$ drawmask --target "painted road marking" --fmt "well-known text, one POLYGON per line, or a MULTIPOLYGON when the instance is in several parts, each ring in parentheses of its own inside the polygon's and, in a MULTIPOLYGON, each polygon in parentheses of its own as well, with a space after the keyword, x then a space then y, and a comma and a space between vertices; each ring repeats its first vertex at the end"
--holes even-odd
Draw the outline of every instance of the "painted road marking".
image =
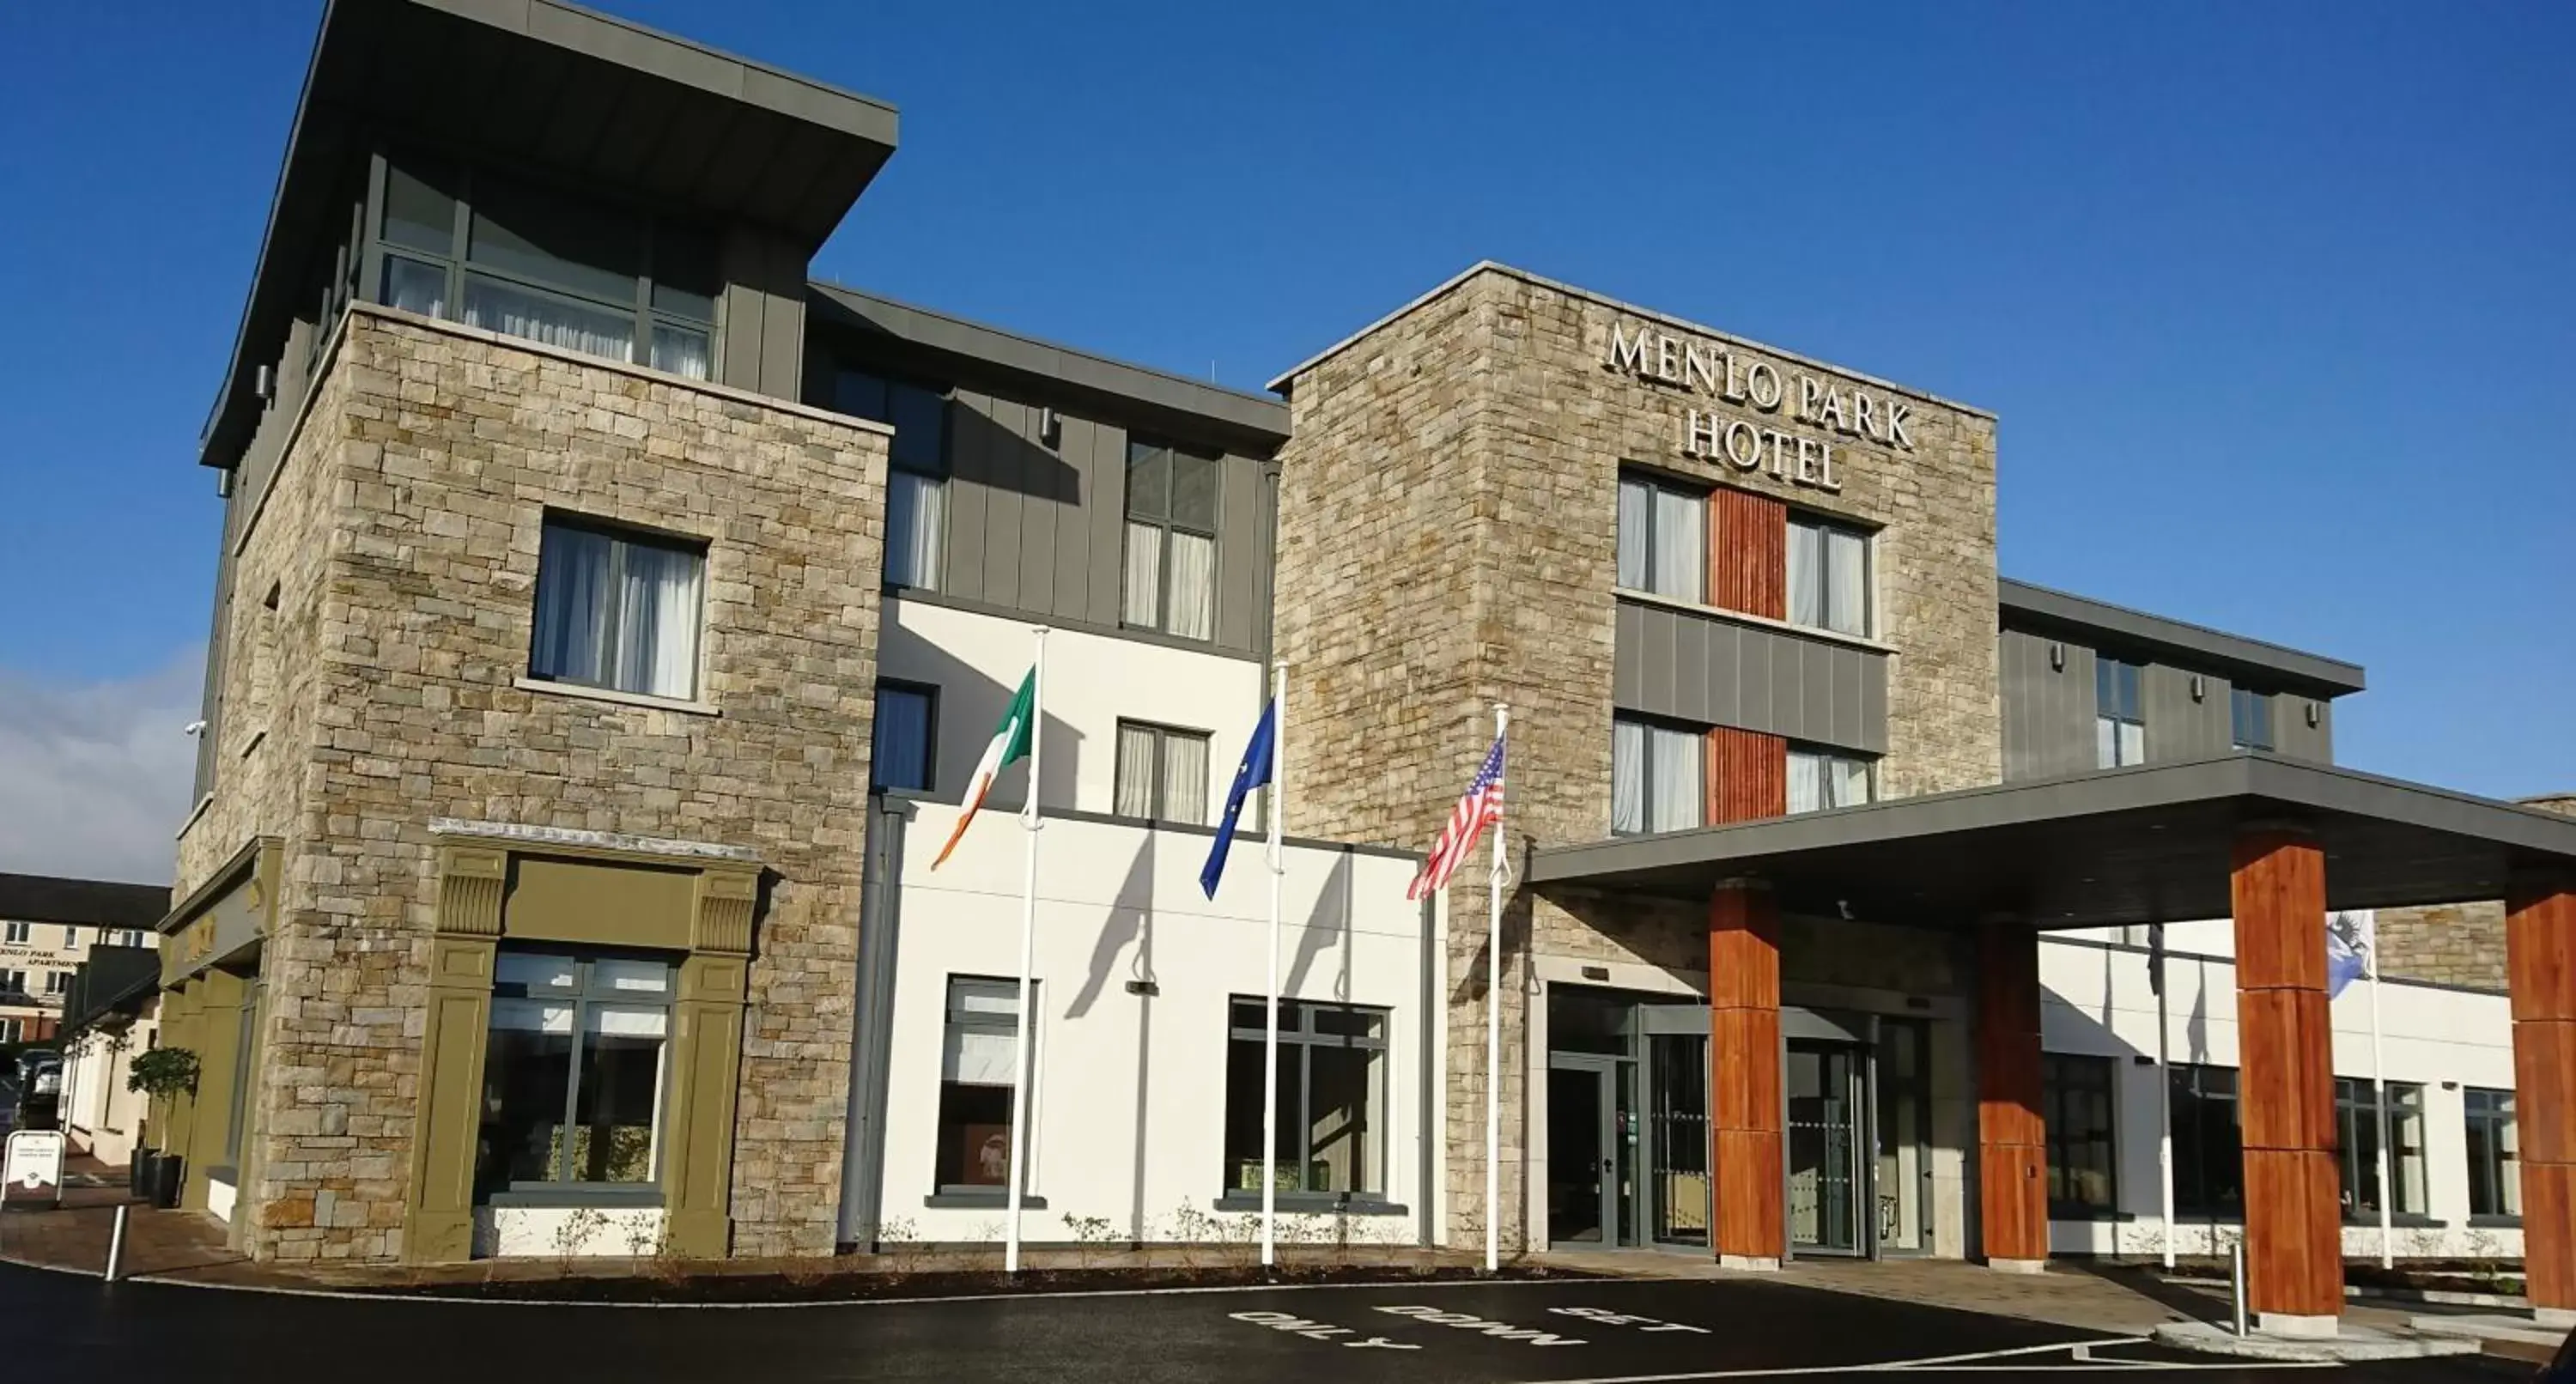
POLYGON ((1707 1328, 1634 1314, 1622 1314, 1609 1309, 1586 1307, 1551 1307, 1546 1310, 1552 1313, 1583 1318, 1611 1325, 1640 1327, 1647 1334, 1676 1331, 1700 1334, 1714 1334, 1707 1328))
POLYGON ((2170 1362, 2105 1360, 2089 1355, 2092 1349, 2149 1344, 2148 1337, 2117 1337, 1900 1360, 1857 1364, 1734 1369, 1541 1381, 1535 1384, 1684 1384, 1691 1381, 1790 1377, 1851 1373, 2042 1372, 2083 1374, 2082 1363, 2125 1374, 2142 1370, 2303 1369, 2331 1367, 2331 1362, 2299 1362, 2234 1359, 2210 1361, 2170 1362), (2021 1363, 2020 1359, 2062 1351, 2069 1353, 2069 1364, 2021 1363))
POLYGON ((1487 1337, 1522 1343, 1537 1347, 1578 1346, 1586 1344, 1585 1340, 1532 1329, 1518 1327, 1509 1323, 1480 1318, 1469 1314, 1444 1311, 1436 1307, 1400 1305, 1375 1307, 1378 1312, 1479 1333, 1487 1337))
POLYGON ((1419 1350, 1419 1345, 1403 1343, 1377 1336, 1345 1341, 1332 1341, 1333 1337, 1358 1335, 1353 1329, 1279 1312, 1249 1311, 1228 1314, 1231 1319, 1311 1339, 1327 1341, 1344 1347, 1401 1350, 1419 1350))

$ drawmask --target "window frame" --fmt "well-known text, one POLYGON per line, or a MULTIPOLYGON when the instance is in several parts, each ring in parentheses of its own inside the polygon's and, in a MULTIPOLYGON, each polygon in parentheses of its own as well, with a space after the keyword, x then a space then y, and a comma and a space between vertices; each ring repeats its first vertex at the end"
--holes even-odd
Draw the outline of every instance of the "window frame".
POLYGON ((1786 808, 1787 813, 1796 814, 1805 811, 1825 811, 1876 803, 1878 790, 1877 771, 1881 757, 1844 750, 1816 743, 1791 741, 1786 748, 1788 770, 1793 778, 1796 759, 1802 755, 1819 761, 1820 784, 1828 795, 1833 779, 1828 771, 1834 763, 1852 763, 1862 767, 1865 796, 1856 803, 1828 802, 1811 809, 1786 808))
POLYGON ((0 925, 0 941, 9 944, 31 944, 33 923, 21 920, 9 920, 0 925))
POLYGON ((2269 752, 2277 750, 2278 738, 2275 694, 2238 686, 2230 686, 2231 744, 2234 750, 2269 752), (2249 739, 2246 733, 2250 716, 2255 722, 2260 739, 2249 739))
MULTIPOLYGON (((531 681, 664 701, 693 702, 704 686, 708 644, 707 609, 712 543, 703 539, 550 508, 542 515, 537 578, 531 589, 526 675, 531 681), (610 540, 605 588, 613 594, 623 588, 629 546, 640 546, 691 555, 698 563, 694 610, 689 614, 695 633, 687 689, 678 693, 623 687, 612 681, 597 681, 538 670, 538 629, 546 585, 545 536, 559 528, 587 533, 610 540)), ((610 598, 599 624, 599 648, 612 653, 619 646, 624 618, 624 601, 610 598)), ((610 665, 613 679, 614 657, 600 660, 610 665)))
MULTIPOLYGON (((1008 1034, 1014 1045, 1015 1080, 1021 1025, 1042 1006, 1042 981, 1032 976, 1026 1006, 1020 1006, 1017 978, 953 972, 944 977, 942 1022, 938 1054, 943 1068, 933 1106, 930 1185, 935 1199, 966 1198, 1008 1199, 1009 1183, 996 1185, 953 1183, 944 1180, 940 1157, 946 1133, 945 1088, 950 1084, 944 1072, 950 1034, 960 1030, 1008 1034), (986 1014, 967 1009, 959 1003, 960 986, 988 988, 1009 998, 1015 1009, 1007 1025, 986 1014)), ((1023 1142, 1016 1127, 1008 1127, 1014 1167, 1024 1206, 1044 1204, 1034 1197, 1030 1174, 1035 1160, 1034 1119, 1030 1138, 1023 1142)), ((1037 1033, 1032 1029, 1028 1036, 1028 1079, 1032 1089, 1026 1102, 1013 1097, 1018 1108, 1035 1116, 1034 1088, 1040 1073, 1037 1033)))
POLYGON ((1121 628, 1145 631, 1194 644, 1214 644, 1218 630, 1218 604, 1223 585, 1223 545, 1221 535, 1228 482, 1224 451, 1207 452, 1171 439, 1129 432, 1121 474, 1121 581, 1119 620, 1121 628), (1204 636, 1172 630, 1172 572, 1175 532, 1205 538, 1209 545, 1209 630, 1204 636), (1155 619, 1150 625, 1128 619, 1126 583, 1134 540, 1133 526, 1142 524, 1160 529, 1155 598, 1155 619), (1177 488, 1178 459, 1184 455, 1208 462, 1215 469, 1211 522, 1206 529, 1180 521, 1172 501, 1177 488), (1159 515, 1138 512, 1132 480, 1139 449, 1166 451, 1169 457, 1159 515))
POLYGON ((0 968, 0 995, 14 995, 33 998, 27 988, 27 972, 22 968, 0 968))
POLYGON ((936 794, 940 714, 940 690, 939 685, 904 679, 879 677, 876 682, 873 694, 876 704, 872 705, 870 786, 872 791, 936 794), (883 699, 888 692, 921 698, 925 704, 922 756, 923 782, 917 786, 887 784, 880 775, 877 734, 883 699))
POLYGON ((2178 1063, 2169 1065, 2165 1095, 2169 1125, 2174 1132, 2175 1213, 2177 1220, 2187 1216, 2210 1220, 2239 1220, 2244 1213, 2241 1095, 2241 1073, 2236 1067, 2178 1063), (2213 1152, 2207 1142, 2204 1116, 2208 1108, 2224 1104, 2231 1136, 2227 1150, 2213 1152), (2182 1134, 2187 1124, 2194 1133, 2187 1154, 2182 1134), (2224 1076, 2224 1092, 2211 1089, 2213 1078, 2224 1076), (2187 1095, 2192 1103, 2189 1121, 2181 1099, 2187 1095))
POLYGON ((2146 714, 2146 664, 2127 660, 2097 651, 2095 655, 2095 690, 2097 734, 2097 769, 2129 768, 2149 762, 2151 751, 2149 747, 2146 714), (2118 698, 2119 706, 2106 705, 2102 693, 2107 679, 2116 692, 2120 668, 2134 673, 2134 701, 2118 698), (2118 726, 2137 726, 2138 756, 2134 762, 2126 759, 2118 726), (2100 763, 2100 725, 2107 722, 2112 724, 2112 763, 2100 763))
MULTIPOLYGON (((1297 1087, 1293 1099, 1299 1117, 1293 1128, 1312 1129, 1313 1050, 1320 1048, 1378 1053, 1363 1118, 1361 1165, 1380 1185, 1372 1190, 1316 1191, 1303 1188, 1313 1153, 1311 1145, 1294 1162, 1298 1189, 1277 1188, 1272 1199, 1282 1208, 1317 1209, 1386 1204, 1392 1171, 1387 1127, 1391 1120, 1394 1011, 1388 1007, 1299 999, 1280 998, 1279 1045, 1282 1056, 1296 1052, 1297 1087), (1375 1021, 1375 1035, 1328 1032, 1314 1024, 1315 1017, 1325 1013, 1364 1016, 1375 1021)), ((1226 1008, 1228 1073, 1223 1125, 1231 1126, 1233 1094, 1231 1073, 1235 1044, 1249 1042, 1258 1050, 1267 1044, 1263 1025, 1238 1023, 1238 1010, 1246 1007, 1259 1016, 1266 1001, 1258 995, 1229 994, 1226 1008)), ((1259 1200, 1261 1187, 1233 1187, 1232 1158, 1221 1136, 1218 1202, 1233 1198, 1259 1200)), ((1283 1103, 1292 1098, 1284 1078, 1278 1091, 1283 1103)), ((1249 1093, 1257 1111, 1261 1093, 1249 1093)), ((1284 1131, 1292 1127, 1283 1118, 1277 1126, 1284 1131)))
POLYGON ((1112 747, 1113 773, 1111 814, 1123 820, 1205 826, 1210 795, 1207 784, 1200 785, 1201 809, 1195 818, 1173 815, 1169 794, 1170 784, 1166 782, 1168 741, 1176 737, 1199 741, 1205 762, 1213 769, 1213 735, 1208 731, 1133 718, 1121 717, 1116 720, 1112 747), (1154 808, 1148 816, 1138 817, 1116 811, 1123 798, 1123 760, 1120 749, 1130 729, 1151 734, 1153 739, 1151 796, 1154 808))
POLYGON ((1704 728, 1669 719, 1615 710, 1613 716, 1611 834, 1617 837, 1633 837, 1696 829, 1708 824, 1707 732, 1704 728), (1654 820, 1655 746, 1658 731, 1667 736, 1688 736, 1696 764, 1699 791, 1693 796, 1696 809, 1692 822, 1662 826, 1654 820), (1639 776, 1641 810, 1645 824, 1633 830, 1621 829, 1617 821, 1617 752, 1618 729, 1623 723, 1641 727, 1639 776))
MULTIPOLYGON (((2339 1193, 2343 1199, 2341 1213, 2347 1220, 2376 1219, 2380 1205, 2361 1198, 2365 1182, 2377 1180, 2380 1159, 2361 1157, 2361 1136, 2366 1124, 2370 1139, 2376 1141, 2382 1126, 2379 1102, 2393 1091, 2400 1095, 2387 1111, 2384 1126, 2392 1142, 2384 1160, 2398 1193, 2388 1211, 2393 1218, 2421 1218, 2427 1214, 2427 1206, 2408 1203, 2402 1158, 2404 1121, 2413 1119, 2419 1176, 2429 1179, 2428 1152, 2424 1146, 2426 1106, 2423 1084, 2338 1076, 2334 1079, 2338 1138, 2339 1193)), ((2388 1196, 2388 1188, 2379 1188, 2381 1196, 2388 1196)))
POLYGON ((2099 1219, 2118 1212, 2120 1191, 2119 1138, 2120 1118, 2118 1060, 2107 1056, 2043 1051, 2041 1078, 2044 1152, 2051 1175, 2047 1198, 2049 1218, 2069 1220, 2099 1219), (2082 1087, 2082 1094, 2101 1096, 2107 1116, 2103 1127, 2079 1140, 2049 1113, 2063 1107, 2062 1094, 2070 1090, 2063 1077, 2076 1070, 2100 1076, 2099 1088, 2082 1087), (2098 1203, 2059 1194, 2061 1186, 2072 1189, 2073 1179, 2065 1175, 2076 1166, 2064 1153, 2078 1144, 2102 1149, 2101 1164, 2109 1170, 2105 1198, 2098 1203))
POLYGON ((2519 1222, 2522 1214, 2516 1090, 2509 1088, 2464 1087, 2463 1092, 2463 1129, 2468 1168, 2468 1206, 2473 1222, 2519 1222), (2484 1174, 2495 1200, 2493 1209, 2479 1208, 2480 1174, 2484 1174), (2485 1135, 2485 1157, 2480 1157, 2480 1132, 2485 1135))
MULTIPOLYGON (((664 955, 609 948, 565 948, 549 945, 523 948, 507 947, 500 954, 563 960, 577 967, 579 978, 570 992, 551 990, 532 992, 523 983, 499 980, 496 969, 491 998, 561 1001, 573 1004, 563 1117, 559 1127, 566 1131, 553 1170, 559 1174, 570 1171, 581 1088, 583 1046, 589 1009, 595 1004, 610 1004, 623 1008, 659 1008, 663 1013, 663 1049, 658 1071, 647 1178, 639 1183, 556 1179, 541 1180, 506 1178, 476 1189, 476 1204, 488 1204, 497 1197, 542 1199, 551 1196, 659 1198, 667 1162, 671 1090, 678 1067, 676 1009, 680 965, 664 955), (596 963, 601 961, 658 964, 664 969, 664 987, 659 997, 593 988, 596 963)), ((484 1058, 488 1064, 491 1029, 487 1013, 484 1034, 484 1058)))
MULTIPOLYGON (((955 415, 958 405, 955 387, 884 369, 863 361, 841 360, 832 366, 832 410, 899 429, 889 448, 889 468, 919 480, 940 494, 938 552, 926 581, 898 580, 890 567, 881 573, 882 588, 889 592, 923 591, 936 592, 944 589, 952 526, 951 492, 954 475, 955 415), (905 446, 895 399, 901 390, 923 396, 936 407, 940 434, 927 457, 905 446), (878 390, 881 406, 873 411, 857 406, 850 394, 864 382, 878 390)), ((891 496, 893 481, 889 476, 889 544, 891 540, 891 496)))
MULTIPOLYGON (((1618 581, 1622 588, 1701 605, 1709 604, 1710 488, 1696 487, 1637 468, 1622 468, 1617 475, 1618 487, 1637 486, 1646 491, 1645 530, 1641 537, 1644 581, 1634 585, 1618 581), (1660 499, 1668 495, 1689 501, 1699 509, 1698 558, 1691 565, 1693 588, 1687 593, 1666 592, 1654 586, 1655 574, 1660 570, 1663 542, 1660 499)), ((1614 536, 1614 581, 1618 565, 1619 548, 1626 538, 1623 524, 1614 536)))
POLYGON ((1783 620, 1795 628, 1843 638, 1876 639, 1877 633, 1875 541, 1880 531, 1838 516, 1790 506, 1787 512, 1783 540, 1783 620), (1861 554, 1858 596, 1861 628, 1856 631, 1838 630, 1830 622, 1833 588, 1829 578, 1832 570, 1830 536, 1838 532, 1859 539, 1861 554), (1785 530, 1803 526, 1817 530, 1815 582, 1821 619, 1812 625, 1796 619, 1794 571, 1789 557, 1795 545, 1788 540, 1785 530))

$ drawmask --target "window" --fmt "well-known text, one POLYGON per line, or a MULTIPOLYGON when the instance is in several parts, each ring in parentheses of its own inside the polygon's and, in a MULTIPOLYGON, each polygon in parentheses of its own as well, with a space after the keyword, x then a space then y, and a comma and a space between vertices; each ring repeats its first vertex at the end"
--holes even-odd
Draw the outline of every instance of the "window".
MULTIPOLYGON (((2380 1208, 2378 1164, 2381 1120, 2377 1102, 2380 1087, 2366 1079, 2336 1078, 2336 1099, 2341 1151, 2341 1196, 2346 1215, 2376 1214, 2380 1208)), ((2422 1086, 2387 1082, 2388 1165, 2394 1188, 2393 1215, 2421 1215, 2426 1209, 2422 1086)))
POLYGON ((691 228, 616 206, 585 202, 505 177, 458 171, 430 161, 407 160, 386 166, 384 201, 376 237, 384 261, 376 296, 387 305, 590 354, 702 379, 711 375, 716 297, 721 288, 713 239, 691 228))
POLYGON ((144 933, 140 930, 109 930, 102 933, 102 944, 129 947, 142 947, 144 943, 144 933))
POLYGON ((252 1107, 248 1098, 253 1082, 253 1059, 259 998, 254 982, 245 992, 238 1015, 230 1108, 226 1132, 224 1154, 225 1164, 238 1168, 246 1124, 252 1107))
POLYGON ((1131 439, 1128 445, 1126 544, 1122 623, 1200 641, 1213 638, 1220 457, 1190 453, 1166 444, 1131 439))
POLYGON ((857 370, 842 370, 835 378, 835 407, 841 411, 894 426, 888 481, 884 579, 887 585, 935 591, 942 587, 948 479, 947 424, 948 400, 942 391, 857 370))
POLYGON ((24 921, 10 921, 5 924, 5 942, 15 944, 27 943, 31 941, 32 931, 32 924, 24 921))
POLYGON ((1695 602, 1704 601, 1707 564, 1705 531, 1708 500, 1703 494, 1658 484, 1638 477, 1622 475, 1618 483, 1617 585, 1695 602))
POLYGON ((881 680, 876 687, 872 745, 871 778, 873 788, 934 791, 934 755, 937 694, 935 687, 881 680))
MULTIPOLYGON (((1279 1012, 1275 1163, 1277 1192, 1347 1197, 1383 1196, 1387 1016, 1386 1011, 1282 1000, 1279 1012)), ((1238 998, 1231 1001, 1225 1105, 1224 1190, 1257 1195, 1261 1191, 1265 1036, 1262 1000, 1238 998)))
POLYGON ((2097 704, 2097 767, 2106 769, 2145 763, 2141 666, 2106 657, 2097 657, 2095 664, 2097 704))
POLYGON ((2464 1094, 2469 1174, 2469 1208, 2473 1216, 2518 1217, 2521 1213, 2518 1138, 2514 1091, 2468 1087, 2464 1094))
POLYGON ((2231 688, 2232 745, 2239 750, 2272 750, 2275 746, 2273 727, 2273 699, 2271 694, 2252 691, 2244 688, 2231 688))
POLYGON ((2177 1212, 2215 1217, 2243 1214, 2241 1138, 2237 1104, 2237 1071, 2231 1068, 2179 1065, 2169 1067, 2169 1094, 2177 1212))
POLYGON ((1207 821, 1209 734, 1123 720, 1118 723, 1113 809, 1117 816, 1204 825, 1207 821))
POLYGON ((1018 1037, 1018 988, 1015 981, 951 977, 948 986, 942 1077, 938 1114, 936 1184, 942 1192, 1007 1189, 1013 1145, 1011 1120, 1018 1037))
POLYGON ((1787 754, 1787 811, 1794 813, 1852 806, 1873 801, 1873 759, 1825 750, 1792 746, 1787 754))
POLYGON ((536 678, 686 700, 695 694, 704 548, 670 540, 549 517, 542 532, 530 672, 536 678))
POLYGON ((483 1117, 476 1169, 477 1198, 515 1186, 564 1184, 641 1185, 656 1180, 674 969, 661 961, 506 951, 496 957, 483 1082, 483 1117))
MULTIPOLYGON (((77 927, 68 926, 64 927, 64 939, 62 945, 65 949, 77 948, 79 941, 79 931, 77 927)), ((110 934, 102 930, 101 939, 105 940, 110 934)))
POLYGON ((50 996, 60 996, 69 990, 73 972, 59 970, 51 970, 46 973, 44 989, 44 993, 50 996))
POLYGON ((1705 758, 1704 736, 1695 731, 1623 716, 1613 718, 1612 830, 1623 835, 1698 828, 1704 820, 1703 769, 1705 758))
POLYGON ((2116 1064, 2112 1058, 2042 1053, 2043 1114, 2050 1214, 2079 1217, 2115 1209, 2115 1165, 2114 1125, 2116 1064))
POLYGON ((1857 529, 1794 513, 1787 522, 1788 614, 1792 624, 1857 636, 1869 635, 1869 536, 1857 529))
POLYGON ((27 989, 27 972, 23 969, 0 969, 0 995, 25 996, 29 993, 27 989))
POLYGON ((15 1017, 0 1017, 0 1044, 14 1044, 23 1040, 24 1032, 23 1020, 15 1017))

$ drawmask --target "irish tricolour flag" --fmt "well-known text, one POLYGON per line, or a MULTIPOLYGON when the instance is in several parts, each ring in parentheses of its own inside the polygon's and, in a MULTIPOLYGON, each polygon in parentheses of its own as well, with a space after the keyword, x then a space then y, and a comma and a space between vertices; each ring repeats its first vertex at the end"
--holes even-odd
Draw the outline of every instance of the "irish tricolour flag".
POLYGON ((1025 676, 982 755, 968 785, 962 809, 950 836, 932 864, 934 870, 944 863, 978 813, 1000 772, 1012 762, 1030 757, 1032 726, 1036 712, 1036 668, 1025 676))

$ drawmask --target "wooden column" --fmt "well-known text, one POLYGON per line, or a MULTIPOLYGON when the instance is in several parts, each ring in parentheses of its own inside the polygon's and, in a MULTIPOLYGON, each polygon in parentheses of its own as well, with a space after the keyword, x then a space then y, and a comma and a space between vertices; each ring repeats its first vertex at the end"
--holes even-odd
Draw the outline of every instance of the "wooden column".
POLYGON ((2037 933, 2018 922, 1989 922, 1980 933, 1977 1020, 1980 1197, 1984 1253, 1990 1268, 2035 1273, 2046 1264, 2048 1244, 2037 933))
POLYGON ((2241 1122, 2249 1306, 2274 1334, 2333 1335, 2343 1306, 2337 1137, 2325 942, 2325 877, 2322 851, 2312 839, 2291 830, 2256 829, 2242 833, 2235 846, 2231 881, 2238 987, 2241 1122))
POLYGON ((2576 1326, 2576 886, 2552 882, 2538 885, 2517 884, 2509 897, 2506 927, 2510 999, 2516 1071, 2516 1119, 2519 1139, 2527 1297, 2537 1317, 2551 1325, 2576 1326))
POLYGON ((1709 931, 1710 1060, 1714 1146, 1713 1244, 1721 1266, 1750 1269, 1777 1269, 1785 1252, 1782 1057, 1779 1005, 1779 927, 1775 902, 1766 887, 1746 880, 1720 883, 1711 901, 1709 931))

